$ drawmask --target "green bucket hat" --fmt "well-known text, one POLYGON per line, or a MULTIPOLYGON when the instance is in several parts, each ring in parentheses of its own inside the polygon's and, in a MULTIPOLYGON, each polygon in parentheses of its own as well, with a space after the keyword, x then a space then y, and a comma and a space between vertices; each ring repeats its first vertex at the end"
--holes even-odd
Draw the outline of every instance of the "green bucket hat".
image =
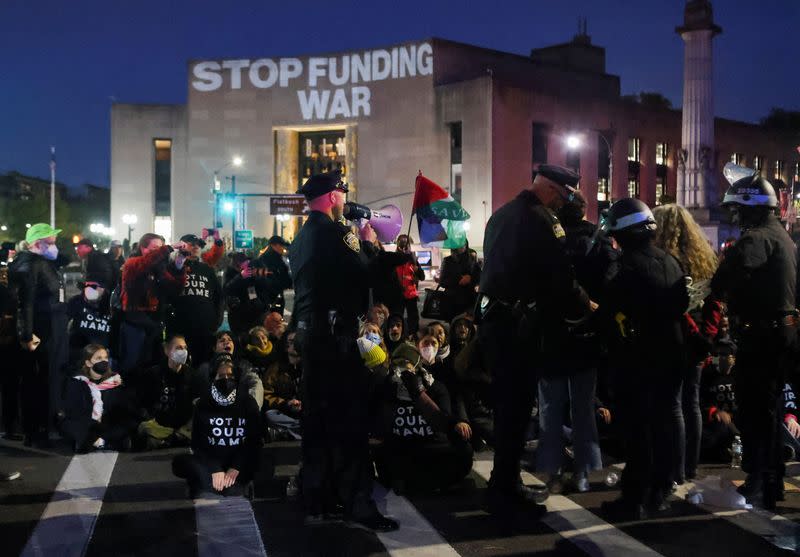
POLYGON ((33 225, 27 230, 25 239, 28 244, 32 244, 32 243, 42 239, 58 235, 61 231, 61 229, 56 229, 45 223, 38 223, 33 225))

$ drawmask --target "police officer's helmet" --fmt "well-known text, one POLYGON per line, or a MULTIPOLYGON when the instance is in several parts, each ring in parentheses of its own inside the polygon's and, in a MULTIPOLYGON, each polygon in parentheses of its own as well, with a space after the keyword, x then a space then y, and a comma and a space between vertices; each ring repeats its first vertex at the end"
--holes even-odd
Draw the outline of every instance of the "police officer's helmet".
POLYGON ((653 231, 656 229, 656 222, 652 212, 649 207, 645 203, 638 199, 632 198, 625 198, 614 202, 605 215, 604 228, 611 234, 620 232, 653 231))
POLYGON ((737 205, 741 206, 777 208, 778 204, 778 200, 774 188, 768 180, 758 175, 753 175, 738 180, 731 185, 726 192, 722 204, 724 206, 737 205))

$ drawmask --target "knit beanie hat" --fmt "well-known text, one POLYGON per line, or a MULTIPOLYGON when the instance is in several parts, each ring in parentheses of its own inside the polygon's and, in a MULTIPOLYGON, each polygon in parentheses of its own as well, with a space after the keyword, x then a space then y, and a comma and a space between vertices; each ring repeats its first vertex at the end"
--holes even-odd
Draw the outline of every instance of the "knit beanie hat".
POLYGON ((392 364, 400 364, 411 363, 414 368, 418 366, 421 360, 420 353, 416 346, 406 343, 402 343, 397 346, 392 354, 392 364))
POLYGON ((385 362, 387 357, 381 346, 364 337, 357 338, 357 343, 360 354, 366 366, 371 369, 377 367, 385 362))

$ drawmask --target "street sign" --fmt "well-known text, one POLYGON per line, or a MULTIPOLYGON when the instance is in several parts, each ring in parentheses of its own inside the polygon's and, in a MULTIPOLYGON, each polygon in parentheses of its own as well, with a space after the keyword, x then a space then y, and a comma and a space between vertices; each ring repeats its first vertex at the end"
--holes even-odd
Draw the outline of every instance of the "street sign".
POLYGON ((270 195, 270 215, 277 215, 284 214, 298 216, 305 216, 309 211, 304 195, 294 195, 288 194, 286 195, 270 195))
POLYGON ((234 231, 234 249, 253 249, 254 245, 254 237, 253 230, 247 229, 243 230, 238 230, 234 231))

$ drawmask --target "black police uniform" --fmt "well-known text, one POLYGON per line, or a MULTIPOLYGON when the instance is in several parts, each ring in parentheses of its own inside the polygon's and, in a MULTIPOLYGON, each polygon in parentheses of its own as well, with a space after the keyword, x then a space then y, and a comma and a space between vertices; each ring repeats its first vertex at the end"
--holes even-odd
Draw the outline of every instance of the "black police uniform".
POLYGON ((755 484, 764 483, 764 505, 770 507, 781 488, 784 467, 779 449, 779 429, 781 420, 777 416, 778 401, 784 382, 786 359, 796 337, 796 329, 790 317, 795 311, 796 259, 794 246, 788 234, 774 215, 769 213, 762 224, 746 230, 735 244, 728 249, 711 283, 712 292, 728 302, 729 311, 738 323, 737 339, 738 349, 736 365, 736 389, 739 412, 737 423, 742 434, 743 448, 743 467, 755 484))
MULTIPOLYGON (((290 274, 289 269, 281 255, 270 247, 258 258, 263 266, 272 273, 267 278, 271 288, 274 292, 273 297, 269 302, 271 309, 283 313, 284 305, 283 292, 292 287, 292 280, 290 274)), ((269 240, 277 240, 274 237, 269 240)))
MULTIPOLYGON (((588 309, 588 297, 577 283, 564 249, 564 231, 555 214, 544 206, 532 191, 526 190, 493 214, 487 225, 484 243, 484 266, 481 278, 478 314, 480 325, 478 333, 493 379, 496 443, 490 487, 500 498, 516 496, 520 485, 520 462, 537 383, 537 344, 541 342, 540 334, 532 329, 533 322, 562 322, 565 316, 582 316, 588 309), (536 317, 522 317, 521 308, 528 312, 530 304, 536 304, 536 317)), ((568 183, 561 174, 555 173, 551 178, 563 184, 568 183)), ((572 174, 566 177, 576 183, 579 176, 572 174)))
MULTIPOLYGON (((303 357, 303 411, 302 415, 303 493, 306 514, 313 516, 329 512, 338 501, 343 504, 345 513, 357 519, 376 515, 377 511, 371 498, 372 480, 368 447, 368 420, 367 412, 368 374, 357 347, 358 319, 367 310, 369 287, 367 256, 357 236, 343 223, 334 221, 324 213, 312 211, 290 247, 290 264, 295 286, 295 301, 292 319, 297 331, 295 343, 303 357)), ((327 174, 309 180, 301 192, 311 199, 334 189, 334 179, 327 174)))

